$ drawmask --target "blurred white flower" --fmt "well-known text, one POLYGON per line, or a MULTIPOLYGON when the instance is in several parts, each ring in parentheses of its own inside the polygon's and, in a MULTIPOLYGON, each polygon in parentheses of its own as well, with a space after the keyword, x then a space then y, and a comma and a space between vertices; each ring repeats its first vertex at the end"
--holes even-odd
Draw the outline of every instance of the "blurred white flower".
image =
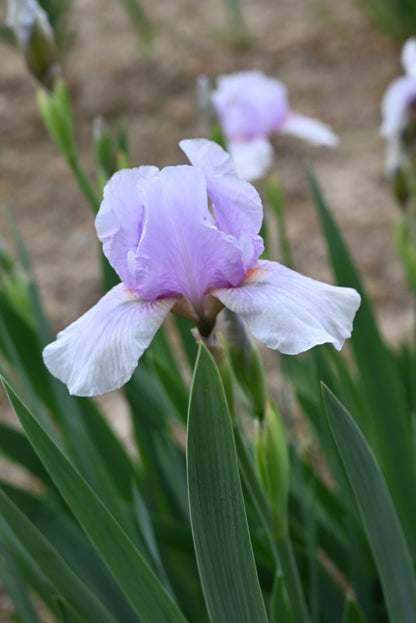
POLYGON ((392 176, 403 163, 412 145, 410 144, 412 137, 407 132, 416 121, 416 38, 406 40, 402 50, 401 61, 406 74, 393 80, 386 90, 382 99, 381 106, 382 121, 381 134, 387 140, 386 157, 386 173, 392 176))

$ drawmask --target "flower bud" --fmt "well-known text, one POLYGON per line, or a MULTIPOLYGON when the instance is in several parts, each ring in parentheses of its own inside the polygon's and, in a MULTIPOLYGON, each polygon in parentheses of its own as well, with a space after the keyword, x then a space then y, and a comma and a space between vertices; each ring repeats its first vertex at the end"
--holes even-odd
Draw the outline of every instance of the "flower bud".
POLYGON ((408 180, 406 179, 406 175, 402 167, 398 167, 395 171, 392 178, 392 185, 393 193, 401 208, 404 209, 408 201, 410 192, 409 194, 408 180))
POLYGON ((93 127, 92 129, 95 151, 98 173, 98 182, 101 189, 113 174, 118 170, 124 168, 128 168, 130 165, 129 157, 128 138, 126 128, 121 124, 114 136, 103 117, 95 117, 93 121, 93 127))
POLYGON ((43 90, 39 90, 37 94, 37 100, 38 108, 44 124, 48 131, 51 137, 67 158, 71 159, 74 155, 75 151, 72 120, 72 114, 68 92, 65 83, 60 80, 54 85, 52 93, 50 94, 43 90))
POLYGON ((31 313, 30 300, 28 289, 28 280, 27 276, 20 267, 16 263, 9 251, 3 239, 0 236, 0 293, 4 296, 8 303, 18 315, 26 321, 28 325, 33 325, 33 314, 31 313))
POLYGON ((47 89, 51 89, 59 72, 59 66, 58 57, 53 30, 49 22, 48 15, 35 0, 9 0, 6 23, 13 31, 24 56, 28 69, 37 81, 47 89))
POLYGON ((283 425, 279 415, 271 401, 267 400, 264 420, 259 422, 255 440, 255 452, 256 468, 262 483, 272 511, 272 519, 275 539, 283 537, 287 532, 287 511, 289 487, 289 458, 283 425))
POLYGON ((405 216, 404 216, 394 224, 393 235, 393 240, 395 249, 404 269, 408 282, 413 291, 416 292, 416 248, 415 239, 412 235, 412 227, 413 223, 405 216))
POLYGON ((224 309, 224 331, 225 345, 230 362, 236 379, 240 385, 252 408, 253 414, 256 418, 263 419, 265 408, 265 380, 263 364, 257 348, 247 333, 244 323, 240 317, 232 311, 224 309))
POLYGON ((105 120, 101 117, 95 117, 93 121, 93 136, 98 173, 98 182, 101 189, 102 189, 107 181, 116 170, 116 159, 114 141, 111 133, 105 120))

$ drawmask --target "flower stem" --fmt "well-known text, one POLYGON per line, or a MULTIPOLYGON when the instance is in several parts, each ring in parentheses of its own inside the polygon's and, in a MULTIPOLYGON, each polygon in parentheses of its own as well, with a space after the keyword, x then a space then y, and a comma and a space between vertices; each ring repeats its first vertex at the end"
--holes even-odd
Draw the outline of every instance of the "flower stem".
POLYGON ((93 210, 96 215, 100 206, 100 203, 97 196, 90 183, 84 171, 81 166, 76 154, 68 154, 67 157, 68 162, 75 176, 84 195, 88 201, 93 210))
POLYGON ((295 557, 293 551, 292 544, 288 535, 287 535, 275 541, 273 549, 278 557, 283 573, 289 597, 289 601, 294 615, 294 620, 297 622, 309 623, 310 619, 305 602, 301 583, 295 557))

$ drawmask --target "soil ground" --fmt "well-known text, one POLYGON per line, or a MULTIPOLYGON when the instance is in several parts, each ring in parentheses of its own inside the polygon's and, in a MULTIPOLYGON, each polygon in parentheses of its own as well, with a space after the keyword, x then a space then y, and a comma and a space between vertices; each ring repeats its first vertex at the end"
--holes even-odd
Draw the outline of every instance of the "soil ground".
MULTIPOLYGON (((230 35, 225 1, 162 0, 141 2, 157 30, 152 58, 145 60, 138 50, 136 38, 120 1, 75 0, 68 24, 75 37, 63 67, 73 101, 77 141, 84 167, 93 175, 92 121, 100 114, 113 129, 121 119, 128 124, 133 163, 163 165, 185 162, 177 141, 203 135, 204 130, 196 112, 195 82, 198 74, 205 73, 214 81, 217 75, 255 67, 287 84, 292 109, 328 122, 341 139, 335 150, 311 147, 299 140, 287 137, 277 140, 275 170, 282 182, 286 201, 288 229, 296 270, 315 278, 331 281, 324 244, 316 221, 304 168, 306 161, 312 166, 349 244, 375 306, 385 335, 395 344, 412 330, 413 307, 391 244, 391 226, 398 213, 383 172, 384 144, 379 135, 381 97, 389 81, 401 72, 399 60, 400 48, 372 25, 355 0, 246 0, 243 4, 251 45, 238 48, 230 35)), ((34 265, 35 273, 52 326, 58 331, 95 303, 100 295, 99 258, 92 214, 60 154, 46 135, 35 106, 35 89, 17 52, 0 43, 0 200, 13 208, 34 265)), ((4 216, 0 214, 0 235, 8 240, 4 216)), ((0 0, 0 20, 5 14, 6 0, 0 0)))

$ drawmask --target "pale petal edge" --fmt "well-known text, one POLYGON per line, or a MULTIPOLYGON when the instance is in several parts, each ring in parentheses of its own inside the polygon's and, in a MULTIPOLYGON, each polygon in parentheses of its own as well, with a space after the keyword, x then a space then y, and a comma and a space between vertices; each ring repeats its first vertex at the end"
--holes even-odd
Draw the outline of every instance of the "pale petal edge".
POLYGON ((331 343, 340 351, 345 340, 351 336, 353 319, 360 304, 360 296, 354 289, 330 285, 304 276, 275 262, 260 260, 240 287, 217 290, 213 294, 229 309, 242 317, 255 337, 267 346, 286 354, 298 354, 322 343, 331 343))
POLYGON ((200 169, 207 176, 212 176, 237 177, 230 155, 216 142, 202 138, 196 138, 194 139, 184 139, 179 142, 179 146, 185 154, 192 165, 200 169))
POLYGON ((279 131, 301 138, 316 146, 320 146, 335 147, 338 143, 338 138, 333 132, 329 126, 316 119, 301 115, 300 114, 290 113, 279 131))
POLYGON ((228 144, 228 148, 238 176, 242 179, 249 182, 263 178, 269 171, 273 163, 273 147, 267 139, 263 138, 259 138, 248 141, 233 141, 228 144))
POLYGON ((416 79, 416 39, 413 37, 407 40, 404 44, 402 50, 401 57, 401 61, 405 71, 407 75, 411 76, 416 79))
POLYGON ((58 334, 57 339, 46 347, 43 352, 44 361, 51 373, 66 384, 71 394, 82 396, 99 395, 119 388, 130 379, 142 354, 150 344, 165 317, 177 300, 171 299, 152 301, 140 299, 129 291, 122 283, 113 288, 82 316, 58 334))

